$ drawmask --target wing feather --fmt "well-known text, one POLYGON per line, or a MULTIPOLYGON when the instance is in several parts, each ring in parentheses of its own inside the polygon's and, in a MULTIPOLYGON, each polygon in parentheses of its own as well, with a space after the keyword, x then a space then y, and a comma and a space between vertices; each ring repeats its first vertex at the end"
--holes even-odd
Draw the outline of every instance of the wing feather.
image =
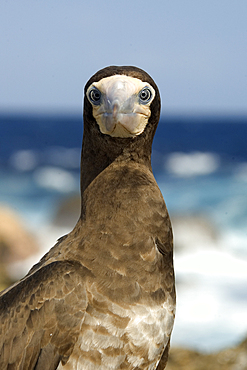
POLYGON ((77 339, 87 304, 86 287, 86 278, 90 275, 90 271, 77 262, 71 261, 57 261, 51 263, 28 275, 17 284, 0 296, 0 370, 12 368, 20 370, 44 369, 49 365, 49 370, 56 369, 61 360, 65 364, 72 352, 77 339))

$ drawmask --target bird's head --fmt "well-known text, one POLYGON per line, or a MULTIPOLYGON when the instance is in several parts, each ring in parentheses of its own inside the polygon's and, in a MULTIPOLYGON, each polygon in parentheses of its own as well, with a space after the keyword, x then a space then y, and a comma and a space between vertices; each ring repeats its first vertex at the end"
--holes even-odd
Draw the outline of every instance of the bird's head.
POLYGON ((158 123, 160 108, 160 101, 158 89, 151 77, 144 71, 136 67, 119 67, 111 66, 98 71, 87 83, 85 89, 84 112, 87 108, 91 113, 91 119, 95 120, 101 133, 117 138, 133 138, 140 135, 144 132, 146 127, 153 112, 156 117, 154 131, 158 123))
POLYGON ((96 72, 85 85, 84 94, 84 105, 83 114, 84 128, 82 149, 81 172, 81 192, 83 193, 89 184, 105 169, 115 161, 125 163, 130 162, 144 165, 151 171, 151 155, 153 138, 159 121, 160 111, 160 100, 159 91, 153 79, 144 71, 136 67, 128 66, 110 66, 96 72))

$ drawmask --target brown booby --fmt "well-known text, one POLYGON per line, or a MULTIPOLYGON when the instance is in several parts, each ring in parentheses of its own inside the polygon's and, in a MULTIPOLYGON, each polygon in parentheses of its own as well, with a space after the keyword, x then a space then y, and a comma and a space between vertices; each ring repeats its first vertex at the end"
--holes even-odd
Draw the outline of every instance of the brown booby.
POLYGON ((0 301, 0 369, 46 370, 147 369, 164 369, 166 365, 175 309, 175 293, 173 263, 172 229, 166 206, 152 172, 151 163, 151 148, 160 113, 160 98, 158 89, 152 78, 140 68, 127 66, 123 67, 112 66, 100 70, 90 78, 85 87, 84 106, 84 129, 81 162, 81 215, 74 229, 67 235, 60 238, 55 246, 34 266, 24 278, 1 293, 0 301))

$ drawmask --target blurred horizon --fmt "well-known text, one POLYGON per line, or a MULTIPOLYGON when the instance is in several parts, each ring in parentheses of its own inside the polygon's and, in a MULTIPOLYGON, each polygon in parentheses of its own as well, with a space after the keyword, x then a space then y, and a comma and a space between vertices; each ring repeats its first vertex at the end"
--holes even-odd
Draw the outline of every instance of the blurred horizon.
MULTIPOLYGON (((215 119, 219 122, 224 123, 224 121, 219 119, 229 120, 236 119, 247 123, 247 112, 236 112, 212 111, 208 112, 202 111, 195 111, 187 112, 189 111, 167 112, 161 111, 160 122, 167 118, 170 119, 177 119, 181 118, 185 120, 203 120, 208 121, 215 119)), ((69 119, 70 117, 79 119, 81 117, 83 122, 83 112, 70 111, 42 110, 0 110, 0 119, 6 117, 10 117, 35 118, 47 119, 56 117, 60 119, 64 118, 69 119)))

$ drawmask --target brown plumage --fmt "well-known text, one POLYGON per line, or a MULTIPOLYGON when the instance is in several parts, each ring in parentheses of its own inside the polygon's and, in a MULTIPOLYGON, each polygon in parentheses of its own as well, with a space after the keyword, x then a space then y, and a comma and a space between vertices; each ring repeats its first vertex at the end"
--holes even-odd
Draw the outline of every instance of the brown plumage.
POLYGON ((91 77, 85 87, 84 110, 84 131, 81 164, 81 216, 73 231, 59 239, 57 243, 24 278, 2 293, 0 299, 0 370, 63 369, 69 370, 90 369, 164 369, 166 365, 175 309, 175 294, 173 264, 172 230, 166 206, 151 169, 151 148, 160 113, 160 98, 157 86, 148 74, 136 67, 118 67, 112 66, 101 70, 91 77), (134 107, 142 113, 133 114, 130 107, 134 107), (115 102, 114 93, 121 95, 115 102), (105 111, 98 117, 99 109, 105 111))

